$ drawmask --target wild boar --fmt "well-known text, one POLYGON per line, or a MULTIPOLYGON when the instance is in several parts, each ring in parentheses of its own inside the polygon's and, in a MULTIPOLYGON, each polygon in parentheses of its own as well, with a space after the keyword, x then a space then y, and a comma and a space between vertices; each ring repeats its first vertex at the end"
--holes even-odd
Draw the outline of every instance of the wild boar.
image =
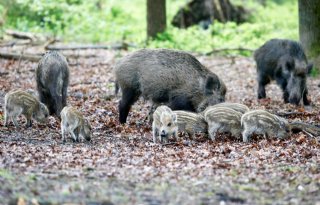
POLYGON ((166 144, 168 141, 168 136, 173 135, 177 141, 177 134, 178 130, 177 123, 177 118, 176 116, 169 107, 163 105, 158 107, 157 108, 153 114, 153 121, 152 125, 153 135, 153 142, 156 143, 158 137, 160 142, 162 143, 164 141, 166 144))
POLYGON ((205 121, 208 123, 208 131, 210 138, 214 141, 218 132, 222 133, 223 132, 231 133, 231 135, 237 138, 241 138, 241 119, 242 113, 228 107, 211 107, 207 108, 204 114, 205 121))
POLYGON ((48 108, 51 115, 56 114, 54 115, 59 116, 62 109, 67 103, 67 89, 69 82, 69 71, 68 64, 64 56, 58 52, 54 51, 49 51, 44 55, 40 61, 36 70, 36 75, 37 87, 39 95, 40 101, 47 105, 48 108))
POLYGON ((119 104, 119 117, 120 123, 125 123, 131 106, 138 100, 139 96, 143 96, 145 99, 150 100, 157 105, 164 104, 168 106, 173 110, 181 110, 202 112, 208 105, 212 105, 225 101, 226 87, 222 80, 215 74, 206 68, 193 56, 185 52, 165 49, 142 49, 122 58, 115 66, 114 71, 116 79, 116 84, 122 89, 122 97, 119 104))
POLYGON ((216 108, 220 107, 225 108, 229 108, 239 112, 243 114, 248 111, 249 111, 249 109, 246 105, 238 103, 237 103, 223 102, 225 103, 221 103, 211 106, 207 107, 202 113, 204 113, 208 110, 212 108, 216 108))
POLYGON ((16 127, 20 127, 16 119, 20 114, 24 115, 27 121, 26 126, 27 127, 31 127, 32 125, 32 118, 41 123, 45 123, 47 118, 49 114, 49 112, 47 108, 44 104, 39 102, 34 96, 24 91, 20 90, 15 90, 11 92, 10 92, 5 95, 4 116, 4 126, 8 126, 9 121, 11 118, 13 122, 16 127))
POLYGON ((192 140, 193 139, 194 139, 195 134, 200 133, 207 133, 207 124, 204 119, 203 116, 197 113, 190 112, 186 111, 177 110, 172 112, 175 113, 177 117, 177 121, 178 129, 179 132, 186 132, 192 140))
POLYGON ((282 139, 286 137, 290 134, 291 130, 289 123, 283 118, 279 117, 264 110, 253 110, 244 114, 241 118, 241 125, 243 129, 242 135, 243 137, 243 142, 248 142, 250 136, 254 133, 258 134, 262 134, 266 137, 267 136, 275 136, 278 138, 282 139))
POLYGON ((65 136, 66 133, 70 133, 74 142, 76 142, 74 141, 80 142, 80 135, 86 139, 88 141, 92 140, 91 139, 91 127, 88 121, 84 118, 82 114, 74 108, 70 106, 67 106, 62 109, 60 116, 61 114, 61 127, 62 139, 64 143, 66 141, 65 136))
POLYGON ((306 85, 307 75, 311 70, 313 65, 308 63, 306 56, 302 47, 299 43, 294 41, 282 39, 271 39, 255 51, 254 56, 257 65, 258 95, 258 99, 266 98, 265 86, 272 80, 276 80, 277 84, 280 86, 283 91, 283 98, 285 103, 289 103, 298 105, 302 99, 305 106, 311 104, 307 98, 308 90, 306 85))

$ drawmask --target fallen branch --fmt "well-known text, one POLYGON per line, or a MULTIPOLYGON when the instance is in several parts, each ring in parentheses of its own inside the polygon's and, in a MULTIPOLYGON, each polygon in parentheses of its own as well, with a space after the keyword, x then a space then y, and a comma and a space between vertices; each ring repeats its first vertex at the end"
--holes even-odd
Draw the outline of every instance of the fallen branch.
POLYGON ((297 115, 302 115, 306 113, 300 112, 277 112, 276 115, 284 117, 286 116, 297 115))
POLYGON ((25 32, 16 31, 10 30, 6 30, 5 32, 6 34, 18 39, 28 39, 34 42, 34 40, 35 42, 37 38, 34 34, 25 32))
POLYGON ((310 133, 307 135, 312 135, 318 137, 320 136, 320 127, 317 127, 317 126, 306 123, 300 122, 291 122, 290 125, 293 132, 297 132, 301 131, 306 133, 310 133))
POLYGON ((301 131, 306 134, 308 137, 313 138, 314 136, 310 133, 304 130, 301 131))
POLYGON ((239 47, 240 48, 229 48, 215 49, 209 52, 205 53, 206 56, 211 55, 215 53, 225 52, 230 51, 246 51, 253 52, 256 50, 252 49, 239 47))
POLYGON ((10 73, 8 72, 0 72, 0 76, 7 75, 10 73))
POLYGON ((49 45, 44 49, 51 50, 76 50, 93 49, 115 49, 115 50, 119 49, 127 50, 129 46, 130 47, 136 47, 135 45, 126 43, 118 43, 120 44, 108 45, 49 45))
POLYGON ((8 59, 19 60, 28 60, 34 62, 38 62, 41 58, 41 56, 39 55, 26 54, 10 53, 6 53, 0 52, 0 58, 8 59))
POLYGON ((29 40, 25 40, 23 41, 16 41, 4 42, 0 44, 0 47, 12 47, 18 45, 27 45, 31 44, 31 41, 29 40))

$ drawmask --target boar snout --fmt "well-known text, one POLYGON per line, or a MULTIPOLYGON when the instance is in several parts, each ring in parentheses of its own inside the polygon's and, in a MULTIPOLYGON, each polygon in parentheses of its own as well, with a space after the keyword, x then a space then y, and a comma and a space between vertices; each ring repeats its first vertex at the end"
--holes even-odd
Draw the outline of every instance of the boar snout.
POLYGON ((304 91, 305 93, 306 86, 306 82, 305 77, 301 77, 292 75, 290 78, 289 82, 286 89, 289 94, 289 103, 297 105, 299 105, 300 102, 302 98, 304 91))
POLYGON ((164 130, 162 130, 160 134, 161 137, 164 138, 168 136, 168 133, 164 130))

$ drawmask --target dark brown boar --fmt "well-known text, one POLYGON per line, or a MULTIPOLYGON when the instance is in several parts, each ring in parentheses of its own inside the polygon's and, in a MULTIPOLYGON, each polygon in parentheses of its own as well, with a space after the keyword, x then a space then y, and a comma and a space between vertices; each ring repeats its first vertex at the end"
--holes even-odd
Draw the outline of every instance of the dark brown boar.
POLYGON ((48 108, 51 115, 54 114, 60 117, 60 113, 62 109, 66 106, 67 102, 67 89, 69 82, 69 71, 68 64, 65 57, 61 54, 55 51, 49 51, 44 55, 40 61, 36 70, 36 75, 37 85, 40 101, 47 105, 48 108))
POLYGON ((119 105, 119 117, 121 123, 125 123, 131 106, 138 100, 139 96, 143 96, 145 99, 150 100, 156 105, 164 104, 168 106, 173 110, 183 110, 195 112, 202 112, 208 105, 212 105, 225 101, 226 87, 222 80, 215 74, 202 65, 195 57, 185 52, 165 49, 142 49, 122 58, 116 65, 114 70, 116 79, 116 85, 122 89, 122 98, 119 105))
POLYGON ((308 90, 306 86, 307 75, 312 68, 312 64, 308 64, 304 51, 301 45, 297 42, 289 40, 281 39, 273 39, 268 41, 258 49, 255 51, 254 56, 257 65, 257 69, 258 91, 258 99, 264 98, 266 97, 265 86, 272 80, 276 80, 277 84, 282 88, 283 92, 283 98, 285 103, 297 104, 298 105, 302 98, 304 105, 309 105, 310 103, 307 97, 308 90))

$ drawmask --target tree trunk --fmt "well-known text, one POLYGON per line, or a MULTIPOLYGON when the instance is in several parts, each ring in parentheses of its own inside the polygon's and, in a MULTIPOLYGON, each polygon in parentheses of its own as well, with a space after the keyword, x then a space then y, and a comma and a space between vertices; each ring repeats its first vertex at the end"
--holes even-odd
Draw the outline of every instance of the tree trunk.
POLYGON ((299 28, 300 40, 304 48, 309 59, 313 61, 316 68, 319 69, 320 67, 320 12, 319 14, 320 8, 320 1, 318 0, 299 0, 299 28))
POLYGON ((166 0, 147 0, 147 37, 149 38, 151 37, 152 38, 156 37, 157 33, 160 33, 164 31, 166 27, 166 0))

